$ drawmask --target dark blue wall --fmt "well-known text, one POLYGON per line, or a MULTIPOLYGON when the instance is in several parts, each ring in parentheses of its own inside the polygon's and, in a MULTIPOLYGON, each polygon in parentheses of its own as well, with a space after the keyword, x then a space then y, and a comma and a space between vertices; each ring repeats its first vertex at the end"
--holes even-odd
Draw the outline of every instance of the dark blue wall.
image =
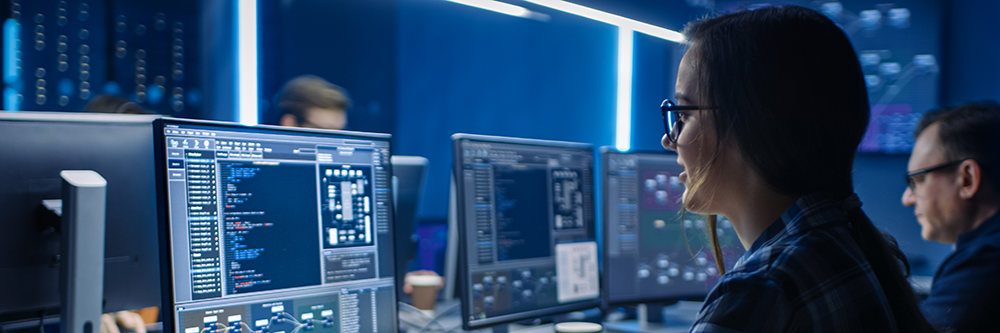
POLYGON ((686 47, 679 44, 642 34, 635 34, 634 40, 632 128, 632 148, 638 150, 662 150, 661 139, 665 132, 660 106, 664 98, 673 98, 677 70, 686 47))
MULTIPOLYGON (((447 214, 448 187, 452 160, 450 135, 458 132, 584 142, 601 146, 614 144, 616 101, 617 27, 550 10, 551 21, 544 22, 508 16, 444 1, 410 0, 399 2, 399 88, 398 124, 395 133, 395 153, 426 156, 431 162, 426 196, 422 201, 420 215, 426 218, 444 218, 447 214)), ((658 107, 663 98, 672 94, 675 66, 673 56, 674 43, 636 33, 634 81, 633 148, 657 148, 663 131, 658 107)), ((680 1, 679 9, 688 13, 689 9, 680 1)))
POLYGON ((944 32, 945 57, 942 75, 942 105, 955 105, 966 101, 988 99, 1000 100, 1000 28, 995 22, 995 13, 1000 12, 1000 2, 996 1, 953 0, 947 1, 946 28, 944 32))
POLYGON ((421 216, 445 218, 452 158, 450 135, 457 132, 585 142, 604 146, 613 143, 615 92, 616 27, 568 15, 555 15, 549 23, 509 16, 448 2, 428 1, 401 1, 399 15, 399 101, 398 124, 395 132, 396 154, 426 156, 431 162, 426 194, 421 206, 421 216))

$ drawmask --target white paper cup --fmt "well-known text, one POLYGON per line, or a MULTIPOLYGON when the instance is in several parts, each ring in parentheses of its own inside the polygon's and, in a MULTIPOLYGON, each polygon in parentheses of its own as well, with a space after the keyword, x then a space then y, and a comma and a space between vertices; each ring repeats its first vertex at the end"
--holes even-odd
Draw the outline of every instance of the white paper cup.
POLYGON ((412 286, 411 298, 412 298, 414 307, 423 310, 428 310, 432 311, 435 310, 438 287, 441 283, 443 279, 439 276, 429 275, 412 275, 406 278, 406 282, 412 286))

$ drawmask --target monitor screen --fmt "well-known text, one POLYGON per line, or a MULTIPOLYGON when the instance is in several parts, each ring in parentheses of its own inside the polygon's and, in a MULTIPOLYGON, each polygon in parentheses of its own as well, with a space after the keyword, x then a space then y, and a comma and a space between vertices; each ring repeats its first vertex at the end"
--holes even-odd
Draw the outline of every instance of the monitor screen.
MULTIPOLYGON (((605 146, 601 150, 603 170, 601 175, 603 214, 603 297, 607 304, 618 304, 660 302, 704 297, 717 281, 719 276, 708 238, 707 224, 704 217, 688 212, 682 218, 680 200, 686 187, 677 178, 683 170, 677 163, 676 155, 665 151, 621 153, 605 146)), ((730 222, 719 215, 716 229, 726 264, 731 268, 744 250, 730 222)))
POLYGON ((249 127, 226 123, 185 121, 164 119, 154 123, 160 210, 165 268, 164 285, 164 331, 171 333, 273 333, 311 331, 319 333, 393 331, 397 330, 394 280, 392 203, 389 135, 296 129, 263 126, 249 127))
POLYGON ((456 134, 453 138, 455 152, 460 260, 459 276, 463 283, 461 293, 463 324, 467 330, 519 320, 599 306, 599 280, 593 192, 593 147, 587 144, 456 134))

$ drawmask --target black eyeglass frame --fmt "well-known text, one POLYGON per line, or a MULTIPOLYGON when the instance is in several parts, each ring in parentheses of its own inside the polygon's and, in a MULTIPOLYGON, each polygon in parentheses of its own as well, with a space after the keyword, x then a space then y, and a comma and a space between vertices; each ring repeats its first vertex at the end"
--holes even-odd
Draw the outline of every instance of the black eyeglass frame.
POLYGON ((680 133, 683 128, 683 122, 678 124, 679 118, 676 113, 676 111, 691 111, 714 110, 716 109, 714 108, 692 105, 679 105, 667 97, 661 104, 661 114, 663 118, 664 127, 668 140, 672 143, 676 144, 680 133))
POLYGON ((965 158, 957 160, 914 171, 908 172, 904 175, 906 182, 911 191, 915 193, 916 189, 915 177, 946 169, 950 167, 954 167, 971 158, 965 158))

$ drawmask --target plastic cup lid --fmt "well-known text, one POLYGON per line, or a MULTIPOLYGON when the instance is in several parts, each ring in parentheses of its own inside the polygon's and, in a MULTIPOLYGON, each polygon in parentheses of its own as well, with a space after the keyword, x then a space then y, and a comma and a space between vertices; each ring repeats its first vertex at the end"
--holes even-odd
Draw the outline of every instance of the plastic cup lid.
POLYGON ((441 276, 427 275, 412 275, 406 278, 407 283, 413 286, 437 286, 441 284, 442 280, 441 276))
POLYGON ((563 322, 555 325, 555 331, 563 333, 582 333, 599 332, 603 329, 602 325, 594 323, 584 322, 563 322))

